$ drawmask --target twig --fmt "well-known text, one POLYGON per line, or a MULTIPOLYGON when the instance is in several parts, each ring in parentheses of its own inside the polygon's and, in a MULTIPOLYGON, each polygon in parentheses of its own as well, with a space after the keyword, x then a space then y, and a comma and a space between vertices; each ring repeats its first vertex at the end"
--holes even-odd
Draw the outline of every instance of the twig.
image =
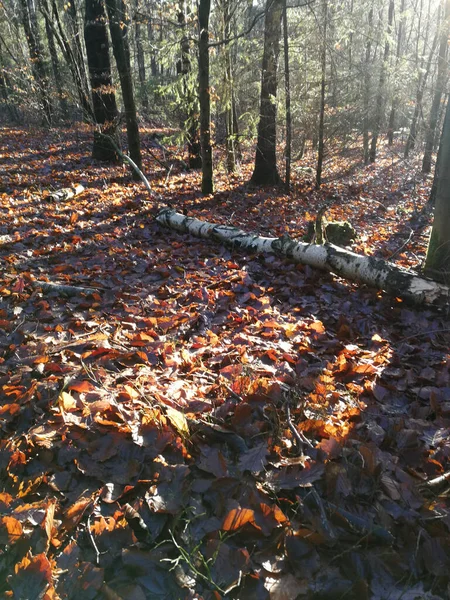
POLYGON ((330 540, 336 540, 337 538, 336 534, 331 526, 327 517, 325 508, 323 502, 315 488, 314 489, 314 485, 311 490, 312 494, 317 505, 320 513, 322 526, 330 540))
POLYGON ((168 181, 171 174, 173 168, 173 164, 171 164, 166 177, 165 181, 164 186, 167 186, 168 181))
POLYGON ((286 400, 285 405, 285 411, 287 423, 296 441, 297 447, 299 452, 303 453, 303 444, 305 444, 311 448, 315 448, 314 447, 310 440, 305 437, 303 433, 298 431, 291 419, 290 409, 288 400, 286 400))
POLYGON ((96 564, 99 565, 100 552, 99 551, 91 531, 91 515, 88 516, 87 527, 87 532, 96 555, 96 564))
POLYGON ((411 227, 411 230, 408 239, 394 252, 389 256, 388 255, 387 259, 391 259, 397 255, 399 253, 408 245, 412 238, 414 234, 414 231, 411 227))
POLYGON ((420 484, 420 487, 435 487, 445 482, 450 481, 450 472, 447 472, 442 475, 428 481, 426 481, 420 484))
POLYGON ((152 196, 158 200, 162 200, 162 196, 155 192, 151 187, 146 177, 140 168, 136 164, 128 155, 124 154, 118 146, 115 141, 111 136, 101 133, 98 134, 102 137, 107 138, 118 154, 121 158, 129 164, 138 175, 144 184, 147 190, 152 196))

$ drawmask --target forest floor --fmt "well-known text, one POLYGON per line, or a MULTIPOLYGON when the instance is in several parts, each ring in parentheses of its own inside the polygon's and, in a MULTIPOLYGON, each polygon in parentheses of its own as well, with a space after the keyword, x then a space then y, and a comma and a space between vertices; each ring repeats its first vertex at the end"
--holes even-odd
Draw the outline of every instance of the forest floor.
MULTIPOLYGON (((449 598, 450 586, 450 332, 448 308, 416 308, 383 293, 274 256, 250 256, 160 227, 154 220, 155 205, 141 182, 132 182, 126 167, 101 165, 90 158, 91 134, 81 126, 68 130, 0 129, 0 597, 23 599, 121 600, 218 598, 292 600, 296 598, 404 600, 449 598), (96 289, 69 296, 36 281, 96 289), (72 198, 54 195, 55 190, 81 184, 86 189, 72 198), (301 432, 311 443, 298 447, 295 432, 301 432)), ((235 225, 258 234, 302 236, 322 202, 333 204, 326 217, 350 221, 359 234, 351 249, 419 270, 424 258, 431 218, 425 207, 432 179, 421 176, 418 157, 403 161, 401 144, 390 150, 384 147, 375 166, 358 165, 358 150, 348 150, 325 162, 323 190, 315 191, 308 157, 296 164, 292 194, 288 197, 276 189, 250 189, 251 155, 238 174, 228 177, 219 161, 215 196, 200 197, 200 174, 183 172, 177 156, 164 156, 146 131, 143 140, 144 170, 152 186, 174 209, 205 220, 235 225), (175 163, 170 173, 153 157, 175 163)))

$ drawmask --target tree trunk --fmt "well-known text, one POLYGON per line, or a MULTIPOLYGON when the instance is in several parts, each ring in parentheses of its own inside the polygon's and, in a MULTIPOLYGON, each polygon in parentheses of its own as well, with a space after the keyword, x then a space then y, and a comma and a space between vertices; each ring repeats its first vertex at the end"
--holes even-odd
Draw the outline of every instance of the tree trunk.
POLYGON ((186 11, 185 0, 181 0, 178 15, 178 22, 182 30, 182 36, 180 45, 181 49, 180 67, 179 70, 182 77, 183 95, 184 105, 183 116, 184 122, 181 127, 187 126, 187 132, 188 164, 190 169, 198 169, 202 167, 201 149, 199 135, 198 100, 192 89, 191 80, 192 66, 190 56, 190 47, 189 38, 186 33, 186 11))
MULTIPOLYGON (((403 157, 408 158, 410 151, 414 148, 417 135, 417 129, 419 118, 422 112, 422 102, 427 80, 431 69, 432 61, 438 41, 438 35, 436 32, 429 54, 425 70, 423 67, 425 53, 423 51, 421 60, 419 62, 419 51, 417 46, 416 51, 416 65, 419 72, 419 77, 416 95, 416 103, 408 137, 407 140, 403 157)), ((428 46, 428 41, 430 20, 428 15, 424 40, 424 51, 428 46)), ((418 26, 420 27, 421 20, 419 17, 418 26)), ((420 6, 422 11, 423 0, 422 0, 420 6)))
POLYGON ((47 17, 45 17, 45 24, 48 46, 51 59, 53 74, 62 118, 65 120, 68 118, 68 111, 67 100, 62 89, 62 79, 60 65, 55 43, 54 35, 49 21, 47 17))
MULTIPOLYGON (((394 83, 394 89, 391 110, 389 118, 388 135, 388 145, 392 146, 398 104, 399 100, 398 93, 398 77, 396 77, 394 83)), ((398 76, 398 67, 402 50, 404 23, 405 0, 401 0, 399 26, 398 28, 397 45, 395 67, 395 72, 398 76)))
POLYGON ((381 67, 378 92, 376 103, 376 110, 371 143, 369 154, 369 161, 373 163, 376 158, 378 138, 380 133, 384 114, 386 85, 386 78, 390 47, 390 38, 392 27, 394 8, 394 0, 390 0, 389 4, 387 34, 384 51, 383 59, 381 67))
POLYGON ((287 0, 283 0, 283 31, 284 53, 285 77, 286 129, 285 162, 285 189, 287 194, 290 194, 291 168, 291 162, 292 130, 291 107, 290 75, 289 62, 289 42, 288 33, 287 10, 287 0))
POLYGON ((153 45, 154 39, 153 26, 152 17, 150 16, 148 20, 147 27, 147 31, 148 39, 150 43, 152 48, 150 61, 151 73, 152 76, 155 80, 158 76, 158 66, 154 49, 154 43, 153 45))
POLYGON ((368 15, 368 32, 365 50, 364 75, 363 109, 364 112, 363 117, 363 147, 364 163, 366 166, 369 162, 369 111, 371 72, 370 66, 371 46, 371 32, 373 21, 373 8, 371 8, 368 15))
MULTIPOLYGON (((78 68, 82 89, 88 93, 89 91, 88 77, 86 69, 86 62, 84 54, 79 23, 75 0, 70 0, 67 4, 67 11, 72 32, 73 44, 73 51, 78 68)), ((56 0, 52 0, 55 7, 56 5, 56 0)))
POLYGON ((318 140, 318 156, 316 172, 316 189, 320 188, 322 180, 322 171, 324 155, 324 128, 325 106, 326 71, 326 56, 327 34, 328 7, 327 0, 323 0, 323 16, 322 39, 321 66, 321 82, 320 105, 319 117, 318 140))
MULTIPOLYGON (((369 256, 359 255, 328 243, 322 245, 308 244, 293 240, 287 236, 276 238, 261 237, 241 230, 235 227, 218 225, 182 215, 169 208, 163 208, 156 217, 156 222, 181 232, 186 232, 199 237, 218 241, 242 250, 248 250, 251 254, 267 252, 282 255, 296 262, 309 265, 321 269, 330 271, 342 277, 384 290, 396 296, 401 296, 416 303, 435 304, 447 304, 450 293, 448 286, 426 279, 386 261, 369 256)), ((450 184, 448 188, 450 194, 450 184)))
MULTIPOLYGON (((113 50, 120 79, 127 131, 127 138, 130 157, 139 168, 142 169, 142 161, 141 157, 139 132, 131 71, 129 46, 128 41, 128 22, 129 22, 125 0, 106 0, 113 50)), ((136 179, 140 178, 133 169, 131 175, 136 179)))
POLYGON ((12 88, 7 71, 4 66, 3 59, 0 53, 0 89, 1 95, 5 104, 9 115, 12 122, 18 124, 20 123, 20 116, 18 111, 14 103, 10 100, 10 95, 12 88))
POLYGON ((425 148, 422 165, 422 173, 430 173, 433 149, 435 139, 441 101, 444 90, 447 77, 447 53, 449 26, 450 0, 443 0, 442 12, 441 31, 439 47, 438 66, 436 81, 436 85, 429 117, 429 122, 426 133, 425 142, 425 148))
POLYGON ((222 36, 224 43, 222 47, 223 65, 223 85, 224 95, 223 102, 225 106, 224 114, 225 118, 226 134, 226 164, 228 173, 234 172, 236 168, 236 153, 235 151, 236 137, 234 129, 234 121, 233 114, 235 109, 234 104, 234 88, 232 66, 231 52, 229 43, 224 40, 230 40, 231 34, 230 0, 223 0, 219 4, 221 9, 222 25, 222 36))
POLYGON ((425 270, 426 274, 432 276, 435 280, 450 282, 450 103, 448 101, 439 151, 440 157, 440 162, 437 183, 437 187, 434 220, 428 247, 427 255, 425 265, 425 270))
POLYGON ((145 59, 142 40, 142 34, 140 18, 137 13, 138 9, 138 0, 135 0, 135 9, 136 13, 135 20, 135 32, 136 54, 138 70, 140 97, 143 109, 145 113, 148 113, 149 107, 148 95, 146 88, 146 76, 145 59))
POLYGON ((52 117, 52 109, 49 97, 49 77, 45 63, 36 14, 34 8, 28 0, 21 0, 22 17, 22 21, 27 41, 31 64, 31 69, 38 91, 39 98, 44 114, 44 119, 48 125, 51 125, 52 117))
POLYGON ((211 0, 200 0, 198 7, 199 39, 199 53, 198 57, 199 71, 199 93, 200 115, 200 137, 202 157, 202 193, 205 195, 212 194, 214 190, 212 152, 210 127, 211 127, 210 105, 209 58, 209 23, 211 0))
POLYGON ((40 8, 46 21, 51 29, 72 76, 83 113, 83 116, 86 121, 94 121, 93 109, 89 97, 89 88, 87 82, 83 78, 82 73, 84 70, 84 65, 80 65, 72 49, 62 24, 57 5, 55 0, 52 3, 52 13, 47 0, 40 0, 40 8))
POLYGON ((112 84, 111 69, 109 54, 109 43, 107 29, 105 9, 102 0, 86 0, 85 26, 84 33, 87 55, 92 91, 93 105, 95 121, 99 126, 100 131, 94 131, 94 141, 92 155, 95 159, 112 162, 117 162, 119 158, 114 145, 117 140, 117 119, 118 113, 116 103, 114 88, 112 84), (114 142, 109 141, 110 137, 114 142))
POLYGON ((251 182, 258 185, 272 184, 278 185, 281 181, 277 168, 276 159, 276 108, 277 86, 277 73, 281 32, 282 8, 283 0, 267 0, 265 20, 264 48, 263 52, 260 115, 255 163, 251 182))

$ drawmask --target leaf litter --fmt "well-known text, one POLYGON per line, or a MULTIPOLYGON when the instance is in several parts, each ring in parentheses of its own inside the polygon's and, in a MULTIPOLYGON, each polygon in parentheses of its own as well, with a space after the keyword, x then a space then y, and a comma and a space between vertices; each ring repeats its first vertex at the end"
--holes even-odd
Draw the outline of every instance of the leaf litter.
MULTIPOLYGON (((446 598, 449 590, 450 544, 449 486, 450 370, 448 313, 434 309, 417 309, 384 294, 273 256, 246 256, 229 249, 160 228, 153 220, 155 209, 140 184, 132 183, 123 167, 104 166, 89 159, 90 133, 81 126, 71 132, 2 130, 0 257, 0 508, 0 592, 4 598, 139 599, 152 598, 265 598, 274 600, 302 598, 446 598)), ((166 186, 166 173, 150 156, 144 159, 146 174, 170 206, 196 217, 237 226, 261 234, 303 236, 320 203, 333 198, 327 217, 350 221, 358 233, 353 250, 394 260, 405 267, 420 268, 430 224, 426 203, 430 181, 419 179, 415 162, 396 159, 385 150, 379 163, 360 169, 351 181, 340 174, 349 167, 342 156, 328 161, 325 188, 317 193, 306 172, 294 180, 290 198, 275 190, 248 188, 251 159, 231 178, 219 170, 215 197, 201 198, 198 175, 175 168, 166 186)))

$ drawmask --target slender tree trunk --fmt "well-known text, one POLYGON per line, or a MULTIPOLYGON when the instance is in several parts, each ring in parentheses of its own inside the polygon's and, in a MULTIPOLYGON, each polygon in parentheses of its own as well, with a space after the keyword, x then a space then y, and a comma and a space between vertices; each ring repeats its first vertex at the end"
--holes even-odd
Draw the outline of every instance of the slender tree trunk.
MULTIPOLYGON (((129 47, 128 40, 128 22, 129 22, 125 0, 106 0, 113 51, 116 62, 120 80, 126 121, 128 146, 130 157, 140 170, 142 167, 142 161, 141 157, 139 132, 131 72, 129 47)), ((139 175, 132 169, 132 175, 134 179, 140 179, 139 175)))
MULTIPOLYGON (((226 131, 226 159, 227 171, 230 173, 235 171, 239 151, 238 150, 239 143, 238 140, 237 117, 235 99, 233 72, 233 62, 230 43, 227 41, 222 46, 223 68, 223 84, 224 96, 222 100, 224 108, 224 112, 226 131)), ((231 0, 220 0, 218 4, 222 21, 221 26, 221 32, 223 41, 230 40, 232 33, 232 4, 231 0)))
POLYGON ((371 33, 373 22, 373 8, 371 8, 368 15, 368 33, 365 51, 364 74, 363 110, 364 111, 363 118, 363 147, 364 163, 366 166, 369 162, 369 112, 371 73, 370 65, 371 51, 371 33))
POLYGON ((46 21, 49 25, 73 78, 79 101, 85 121, 94 121, 93 109, 89 97, 89 87, 87 87, 87 82, 83 83, 82 71, 85 66, 80 66, 74 54, 61 21, 56 2, 55 0, 52 3, 52 13, 49 8, 48 0, 40 0, 40 7, 46 21))
POLYGON ((135 0, 135 9, 136 13, 135 22, 135 32, 136 54, 138 69, 139 84, 142 107, 145 113, 148 113, 149 107, 148 95, 146 88, 146 73, 145 60, 142 39, 142 29, 140 19, 137 13, 138 9, 138 0, 135 0))
POLYGON ((320 188, 322 180, 322 171, 324 155, 324 128, 325 106, 326 73, 326 55, 327 33, 328 7, 327 0, 323 0, 323 17, 322 40, 321 67, 321 83, 320 106, 319 116, 318 139, 318 156, 316 172, 316 188, 320 188))
POLYGON ((186 32, 186 11, 185 0, 181 0, 179 8, 178 18, 178 22, 182 30, 182 36, 180 45, 181 49, 181 54, 179 71, 183 79, 183 89, 184 105, 183 116, 184 122, 182 128, 187 124, 187 136, 188 158, 189 169, 198 169, 202 167, 201 148, 199 136, 198 99, 193 92, 191 82, 192 65, 190 55, 190 47, 189 38, 186 32))
POLYGON ((85 26, 84 33, 87 55, 92 91, 93 105, 95 121, 99 127, 99 131, 94 131, 94 141, 92 155, 95 159, 112 162, 117 162, 119 158, 112 142, 108 139, 111 138, 116 144, 117 140, 117 118, 118 114, 114 88, 112 84, 111 67, 109 56, 109 44, 105 11, 103 0, 86 0, 85 26))
POLYGON ((213 165, 210 127, 211 127, 210 103, 209 62, 209 20, 210 16, 211 0, 200 0, 198 7, 199 39, 199 53, 198 57, 199 71, 199 92, 200 114, 200 137, 202 157, 202 193, 206 195, 214 193, 213 172, 213 165))
POLYGON ((267 0, 266 6, 264 44, 262 68, 262 76, 260 110, 257 145, 254 169, 251 182, 258 185, 272 184, 278 185, 281 181, 277 168, 276 159, 276 109, 277 87, 277 75, 279 52, 279 44, 281 36, 281 25, 283 0, 267 0))
POLYGON ((285 79, 286 127, 285 165, 285 185, 286 193, 290 194, 291 170, 292 122, 291 115, 291 100, 290 79, 289 56, 289 46, 287 14, 287 0, 283 0, 283 31, 284 53, 285 79))
MULTIPOLYGON (((73 42, 72 46, 75 57, 77 63, 81 81, 82 89, 87 92, 89 91, 88 76, 86 68, 86 62, 83 50, 82 39, 75 0, 70 0, 66 5, 72 32, 73 42)), ((55 7, 56 5, 56 0, 52 0, 55 7)))
POLYGON ((414 112, 404 152, 404 157, 408 158, 410 151, 414 148, 417 135, 417 129, 419 117, 422 109, 422 102, 427 80, 431 69, 432 61, 437 44, 438 37, 436 34, 429 54, 426 69, 421 71, 419 78, 416 96, 416 100, 414 112))
POLYGON ((31 64, 31 69, 38 91, 39 98, 44 114, 44 118, 49 126, 52 120, 52 109, 49 96, 49 75, 45 63, 36 15, 34 8, 29 0, 21 0, 22 17, 22 21, 27 41, 31 64))
MULTIPOLYGON (((398 103, 399 102, 398 91, 397 76, 394 82, 394 89, 391 110, 389 118, 388 135, 388 145, 392 146, 398 103)), ((397 45, 395 67, 395 72, 398 76, 398 70, 402 48, 403 39, 404 21, 405 0, 401 0, 400 13, 397 41, 397 45)))
POLYGON ((158 78, 158 66, 154 49, 153 51, 154 43, 153 45, 154 39, 153 24, 152 17, 150 17, 147 24, 147 31, 148 39, 152 47, 151 54, 150 62, 151 74, 153 78, 158 78))
POLYGON ((45 17, 45 25, 48 44, 55 84, 62 118, 66 120, 68 117, 68 111, 67 100, 62 89, 62 78, 60 65, 55 43, 54 35, 47 17, 45 17))
POLYGON ((425 148, 422 165, 422 173, 430 173, 433 149, 435 139, 441 101, 444 90, 447 77, 447 52, 449 28, 450 0, 443 0, 442 12, 441 31, 439 47, 438 66, 436 81, 436 85, 430 112, 429 122, 426 133, 425 142, 425 148))
POLYGON ((450 102, 448 102, 447 107, 440 147, 440 165, 438 177, 434 219, 429 243, 425 265, 425 272, 437 280, 442 281, 450 281, 450 102))
POLYGON ((8 74, 4 66, 3 61, 1 54, 0 55, 0 92, 7 109, 9 115, 12 122, 18 124, 20 121, 20 116, 16 107, 10 98, 10 95, 12 87, 9 80, 8 74))
POLYGON ((376 158, 378 138, 380 133, 384 114, 385 103, 384 99, 385 95, 387 68, 390 49, 390 38, 392 27, 394 8, 394 0, 389 1, 387 35, 384 51, 383 60, 381 67, 378 92, 376 104, 376 111, 375 115, 374 126, 369 154, 369 161, 374 162, 376 158))

